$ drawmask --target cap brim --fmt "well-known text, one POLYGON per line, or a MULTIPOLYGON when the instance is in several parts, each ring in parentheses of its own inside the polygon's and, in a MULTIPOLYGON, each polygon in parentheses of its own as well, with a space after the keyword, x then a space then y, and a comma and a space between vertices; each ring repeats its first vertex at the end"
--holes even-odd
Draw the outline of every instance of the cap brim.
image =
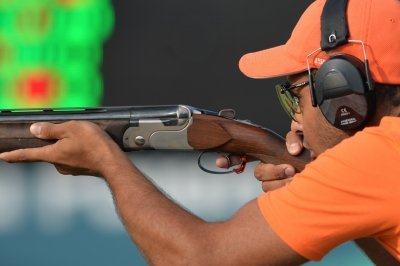
POLYGON ((287 51, 286 45, 282 45, 276 47, 256 52, 246 54, 240 59, 239 63, 239 67, 242 73, 249 77, 254 78, 269 78, 285 76, 299 73, 307 70, 304 57, 303 60, 299 60, 290 55, 287 51))

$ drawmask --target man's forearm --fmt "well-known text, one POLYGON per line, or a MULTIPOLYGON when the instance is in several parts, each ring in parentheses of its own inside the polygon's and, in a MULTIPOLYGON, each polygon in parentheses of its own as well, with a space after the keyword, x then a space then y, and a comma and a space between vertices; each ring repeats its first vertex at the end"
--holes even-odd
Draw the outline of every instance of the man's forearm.
POLYGON ((153 265, 273 265, 298 265, 306 261, 285 244, 270 228, 259 211, 256 201, 251 201, 243 207, 229 221, 209 223, 198 218, 177 205, 158 190, 131 162, 127 160, 122 164, 104 175, 114 195, 115 202, 120 215, 130 235, 149 262, 153 265))
POLYGON ((205 239, 206 235, 199 236, 206 223, 179 207, 173 202, 162 194, 135 166, 127 162, 124 166, 113 172, 105 176, 114 195, 114 199, 119 213, 124 224, 132 238, 148 260, 153 264, 173 265, 184 264, 197 264, 186 260, 194 259, 195 254, 202 250, 202 243, 205 239))

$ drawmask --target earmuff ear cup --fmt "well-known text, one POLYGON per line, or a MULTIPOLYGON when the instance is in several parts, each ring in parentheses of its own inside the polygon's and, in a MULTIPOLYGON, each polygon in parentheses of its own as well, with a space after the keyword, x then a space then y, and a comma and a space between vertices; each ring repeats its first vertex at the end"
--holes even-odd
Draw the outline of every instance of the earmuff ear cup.
POLYGON ((364 124, 367 119, 369 112, 369 103, 366 95, 353 93, 348 95, 335 98, 328 99, 323 101, 323 102, 319 107, 322 113, 329 123, 338 128, 344 130, 352 130, 361 128, 364 124))
POLYGON ((367 119, 370 112, 371 98, 366 80, 364 63, 354 56, 346 55, 338 55, 327 60, 315 74, 312 94, 314 98, 315 105, 318 105, 321 111, 330 124, 342 130, 350 130, 357 129, 363 126, 367 119))

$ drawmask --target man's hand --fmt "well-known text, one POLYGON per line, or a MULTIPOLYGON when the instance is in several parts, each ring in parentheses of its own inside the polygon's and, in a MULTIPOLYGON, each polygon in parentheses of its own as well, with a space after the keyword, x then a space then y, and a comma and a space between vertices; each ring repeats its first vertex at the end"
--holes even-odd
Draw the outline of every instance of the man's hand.
MULTIPOLYGON (((264 192, 276 189, 283 186, 287 183, 291 181, 295 173, 294 167, 288 164, 283 164, 277 165, 266 163, 259 163, 256 167, 254 171, 254 175, 258 180, 262 182, 262 188, 264 192)), ((301 153, 303 148, 302 143, 302 137, 296 131, 292 130, 287 133, 286 138, 286 143, 287 149, 291 155, 295 156, 301 153)), ((226 156, 221 156, 217 158, 216 165, 221 168, 228 168, 231 166, 236 165, 240 163, 240 157, 231 155, 228 160, 226 156)))
POLYGON ((129 159, 121 159, 126 157, 120 149, 110 137, 94 123, 72 121, 60 124, 44 123, 33 124, 30 129, 32 134, 38 138, 50 140, 58 140, 53 144, 39 148, 23 149, 17 150, 0 154, 0 159, 10 162, 27 162, 44 161, 52 163, 61 174, 86 175, 104 176, 107 171, 111 172, 129 159))

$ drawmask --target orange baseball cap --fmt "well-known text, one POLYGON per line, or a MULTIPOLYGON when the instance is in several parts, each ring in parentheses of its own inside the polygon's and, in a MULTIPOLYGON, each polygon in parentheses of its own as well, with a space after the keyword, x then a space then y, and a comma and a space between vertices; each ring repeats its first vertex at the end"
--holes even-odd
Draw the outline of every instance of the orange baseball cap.
MULTIPOLYGON (((363 41, 369 63, 372 78, 375 82, 389 84, 400 84, 400 0, 348 0, 347 17, 349 29, 349 39, 363 41)), ((270 78, 300 73, 307 70, 307 56, 320 47, 321 35, 321 15, 326 0, 317 0, 308 7, 299 20, 286 44, 257 52, 245 54, 240 60, 239 65, 240 70, 247 76, 253 78, 270 78)), ((327 53, 323 52, 318 52, 308 59, 311 68, 318 68, 333 54, 350 54, 364 61, 362 45, 358 43, 347 43, 327 53)))

